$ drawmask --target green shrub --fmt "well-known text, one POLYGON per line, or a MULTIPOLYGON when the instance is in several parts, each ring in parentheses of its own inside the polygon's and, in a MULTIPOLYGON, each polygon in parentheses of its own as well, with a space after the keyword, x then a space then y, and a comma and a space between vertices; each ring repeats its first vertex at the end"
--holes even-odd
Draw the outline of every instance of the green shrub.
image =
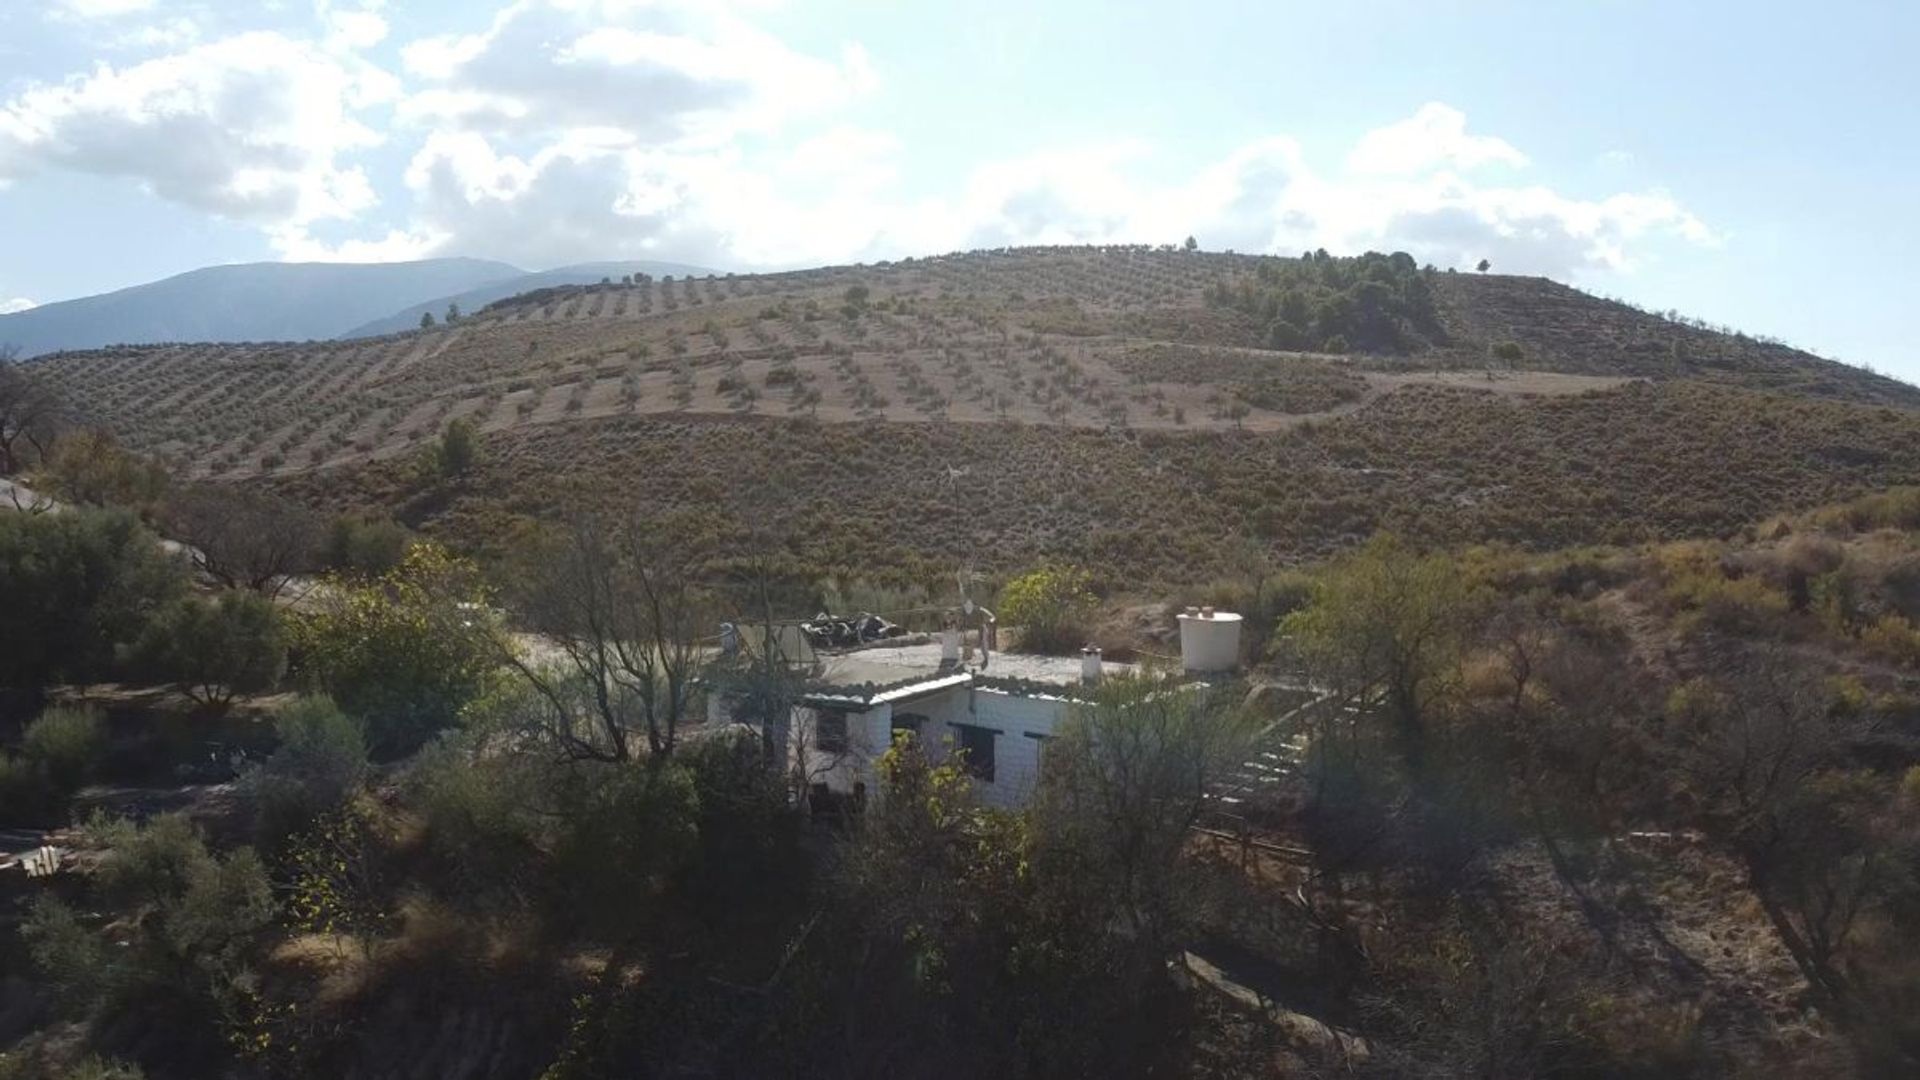
POLYGON ((263 835, 275 840, 344 805, 364 782, 367 770, 367 753, 362 725, 339 710, 329 698, 302 698, 281 710, 273 722, 280 746, 263 762, 248 772, 246 785, 255 796, 263 835))
POLYGON ((190 696, 208 706, 224 708, 238 695, 256 693, 274 688, 285 669, 287 653, 285 628, 275 605, 264 597, 253 592, 225 591, 215 600, 187 596, 157 615, 134 649, 141 668, 152 677, 180 685, 190 696))
POLYGON ((697 849, 697 800, 689 772, 678 765, 640 768, 625 764, 581 764, 565 773, 565 781, 556 792, 558 833, 553 837, 552 881, 567 883, 556 898, 560 920, 596 936, 617 934, 645 917, 646 906, 686 872, 697 849), (608 858, 610 852, 621 852, 620 858, 608 858))
POLYGON ((13 756, 0 751, 0 820, 12 824, 46 823, 52 818, 58 802, 45 775, 23 756, 13 756))
POLYGON ((108 994, 121 978, 107 941, 85 925, 70 906, 48 893, 36 898, 19 931, 34 967, 41 972, 62 1006, 73 1011, 81 1011, 108 994))
POLYGON ((112 667, 117 648, 135 641, 150 618, 186 589, 185 567, 162 550, 156 537, 126 511, 76 511, 53 514, 0 513, 0 647, 0 685, 35 688, 57 681, 89 680, 106 675, 112 667))
POLYGON ((335 570, 367 576, 380 576, 399 566, 413 540, 412 534, 403 526, 389 519, 344 515, 335 520, 322 551, 325 564, 335 570))
POLYGON ((497 668, 488 595, 473 566, 432 545, 415 545, 398 567, 367 585, 336 581, 315 609, 296 620, 294 636, 306 663, 306 676, 313 689, 328 694, 343 710, 365 721, 369 750, 377 755, 400 755, 416 749, 436 732, 454 724, 464 707, 483 693, 497 668))
POLYGON ((547 762, 528 755, 478 756, 454 741, 444 739, 423 750, 413 771, 413 803, 422 815, 427 845, 449 885, 448 891, 466 905, 493 906, 521 902, 538 877, 543 838, 552 821, 546 815, 552 783, 547 762))
POLYGON ((463 476, 472 469, 478 454, 478 431, 470 421, 463 419, 456 419, 447 424, 433 452, 434 468, 442 479, 455 479, 463 476))
POLYGON ((1002 621, 1021 628, 1020 644, 1024 649, 1045 653, 1062 653, 1077 649, 1086 644, 1090 620, 1096 600, 1090 589, 1090 576, 1086 571, 1070 567, 1048 567, 1031 571, 1013 579, 1000 591, 998 617, 1002 621))
POLYGON ((22 742, 22 754, 27 762, 41 770, 51 785, 59 792, 70 793, 85 783, 105 749, 106 733, 104 718, 98 709, 86 707, 54 707, 46 710, 26 728, 22 742))

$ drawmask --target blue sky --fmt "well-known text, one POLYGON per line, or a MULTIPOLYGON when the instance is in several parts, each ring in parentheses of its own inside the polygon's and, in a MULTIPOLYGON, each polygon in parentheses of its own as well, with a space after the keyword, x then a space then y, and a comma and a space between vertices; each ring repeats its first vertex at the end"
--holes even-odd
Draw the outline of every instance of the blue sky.
POLYGON ((1198 240, 1234 250, 1405 248, 1434 263, 1546 274, 1599 292, 1740 327, 1920 382, 1906 314, 1916 305, 1916 107, 1920 105, 1920 5, 1895 1, 1807 7, 1750 3, 1043 3, 721 2, 717 0, 280 0, 48 0, 0 6, 0 307, 86 295, 217 262, 281 258, 386 259, 462 253, 536 267, 596 259, 656 257, 738 270, 874 259, 1007 243, 1198 240))

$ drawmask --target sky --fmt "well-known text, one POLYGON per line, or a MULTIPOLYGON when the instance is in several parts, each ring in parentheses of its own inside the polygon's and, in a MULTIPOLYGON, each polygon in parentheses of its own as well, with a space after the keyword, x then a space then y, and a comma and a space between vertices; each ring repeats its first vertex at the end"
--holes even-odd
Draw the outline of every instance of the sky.
POLYGON ((216 263, 271 259, 372 261, 455 255, 500 259, 530 269, 605 259, 659 259, 745 272, 1032 243, 1179 242, 1246 252, 1405 250, 1434 265, 1544 275, 1602 294, 1762 334, 1919 383, 1916 175, 1920 175, 1920 5, 1904 0, 1828 4, 1403 0, 1170 4, 1103 0, 822 0, 0 0, 0 311, 105 291, 216 263))

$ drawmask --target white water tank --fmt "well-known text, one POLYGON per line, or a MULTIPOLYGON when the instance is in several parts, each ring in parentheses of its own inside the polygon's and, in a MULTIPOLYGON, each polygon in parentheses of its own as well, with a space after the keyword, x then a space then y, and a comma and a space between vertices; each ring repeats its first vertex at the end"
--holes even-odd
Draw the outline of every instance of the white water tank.
POLYGON ((1189 672, 1218 672, 1234 670, 1238 665, 1242 617, 1235 613, 1217 611, 1210 607, 1198 608, 1190 607, 1178 617, 1183 668, 1189 672))

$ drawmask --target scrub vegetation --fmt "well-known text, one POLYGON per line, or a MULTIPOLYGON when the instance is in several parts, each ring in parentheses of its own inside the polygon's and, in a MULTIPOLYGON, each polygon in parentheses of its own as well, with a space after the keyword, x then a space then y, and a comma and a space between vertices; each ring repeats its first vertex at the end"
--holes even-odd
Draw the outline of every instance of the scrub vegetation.
POLYGON ((1521 279, 1431 273, 1401 256, 1277 259, 1137 248, 1016 250, 792 274, 559 288, 368 343, 103 350, 0 371, 0 389, 31 403, 4 468, 46 498, 0 511, 0 826, 41 833, 62 852, 51 877, 0 871, 0 1077, 207 1077, 1908 1076, 1920 1063, 1920 391, 1790 350, 1521 279), (1076 692, 1022 809, 991 807, 964 762, 900 734, 860 799, 822 799, 778 739, 803 682, 768 652, 718 650, 721 619, 751 642, 779 617, 912 607, 926 630, 959 586, 998 614, 1011 642, 1066 652, 1091 641, 1142 666, 1076 692), (1161 669, 1185 604, 1244 614, 1243 673, 1198 685, 1161 669), (715 693, 738 722, 707 721, 715 693))

